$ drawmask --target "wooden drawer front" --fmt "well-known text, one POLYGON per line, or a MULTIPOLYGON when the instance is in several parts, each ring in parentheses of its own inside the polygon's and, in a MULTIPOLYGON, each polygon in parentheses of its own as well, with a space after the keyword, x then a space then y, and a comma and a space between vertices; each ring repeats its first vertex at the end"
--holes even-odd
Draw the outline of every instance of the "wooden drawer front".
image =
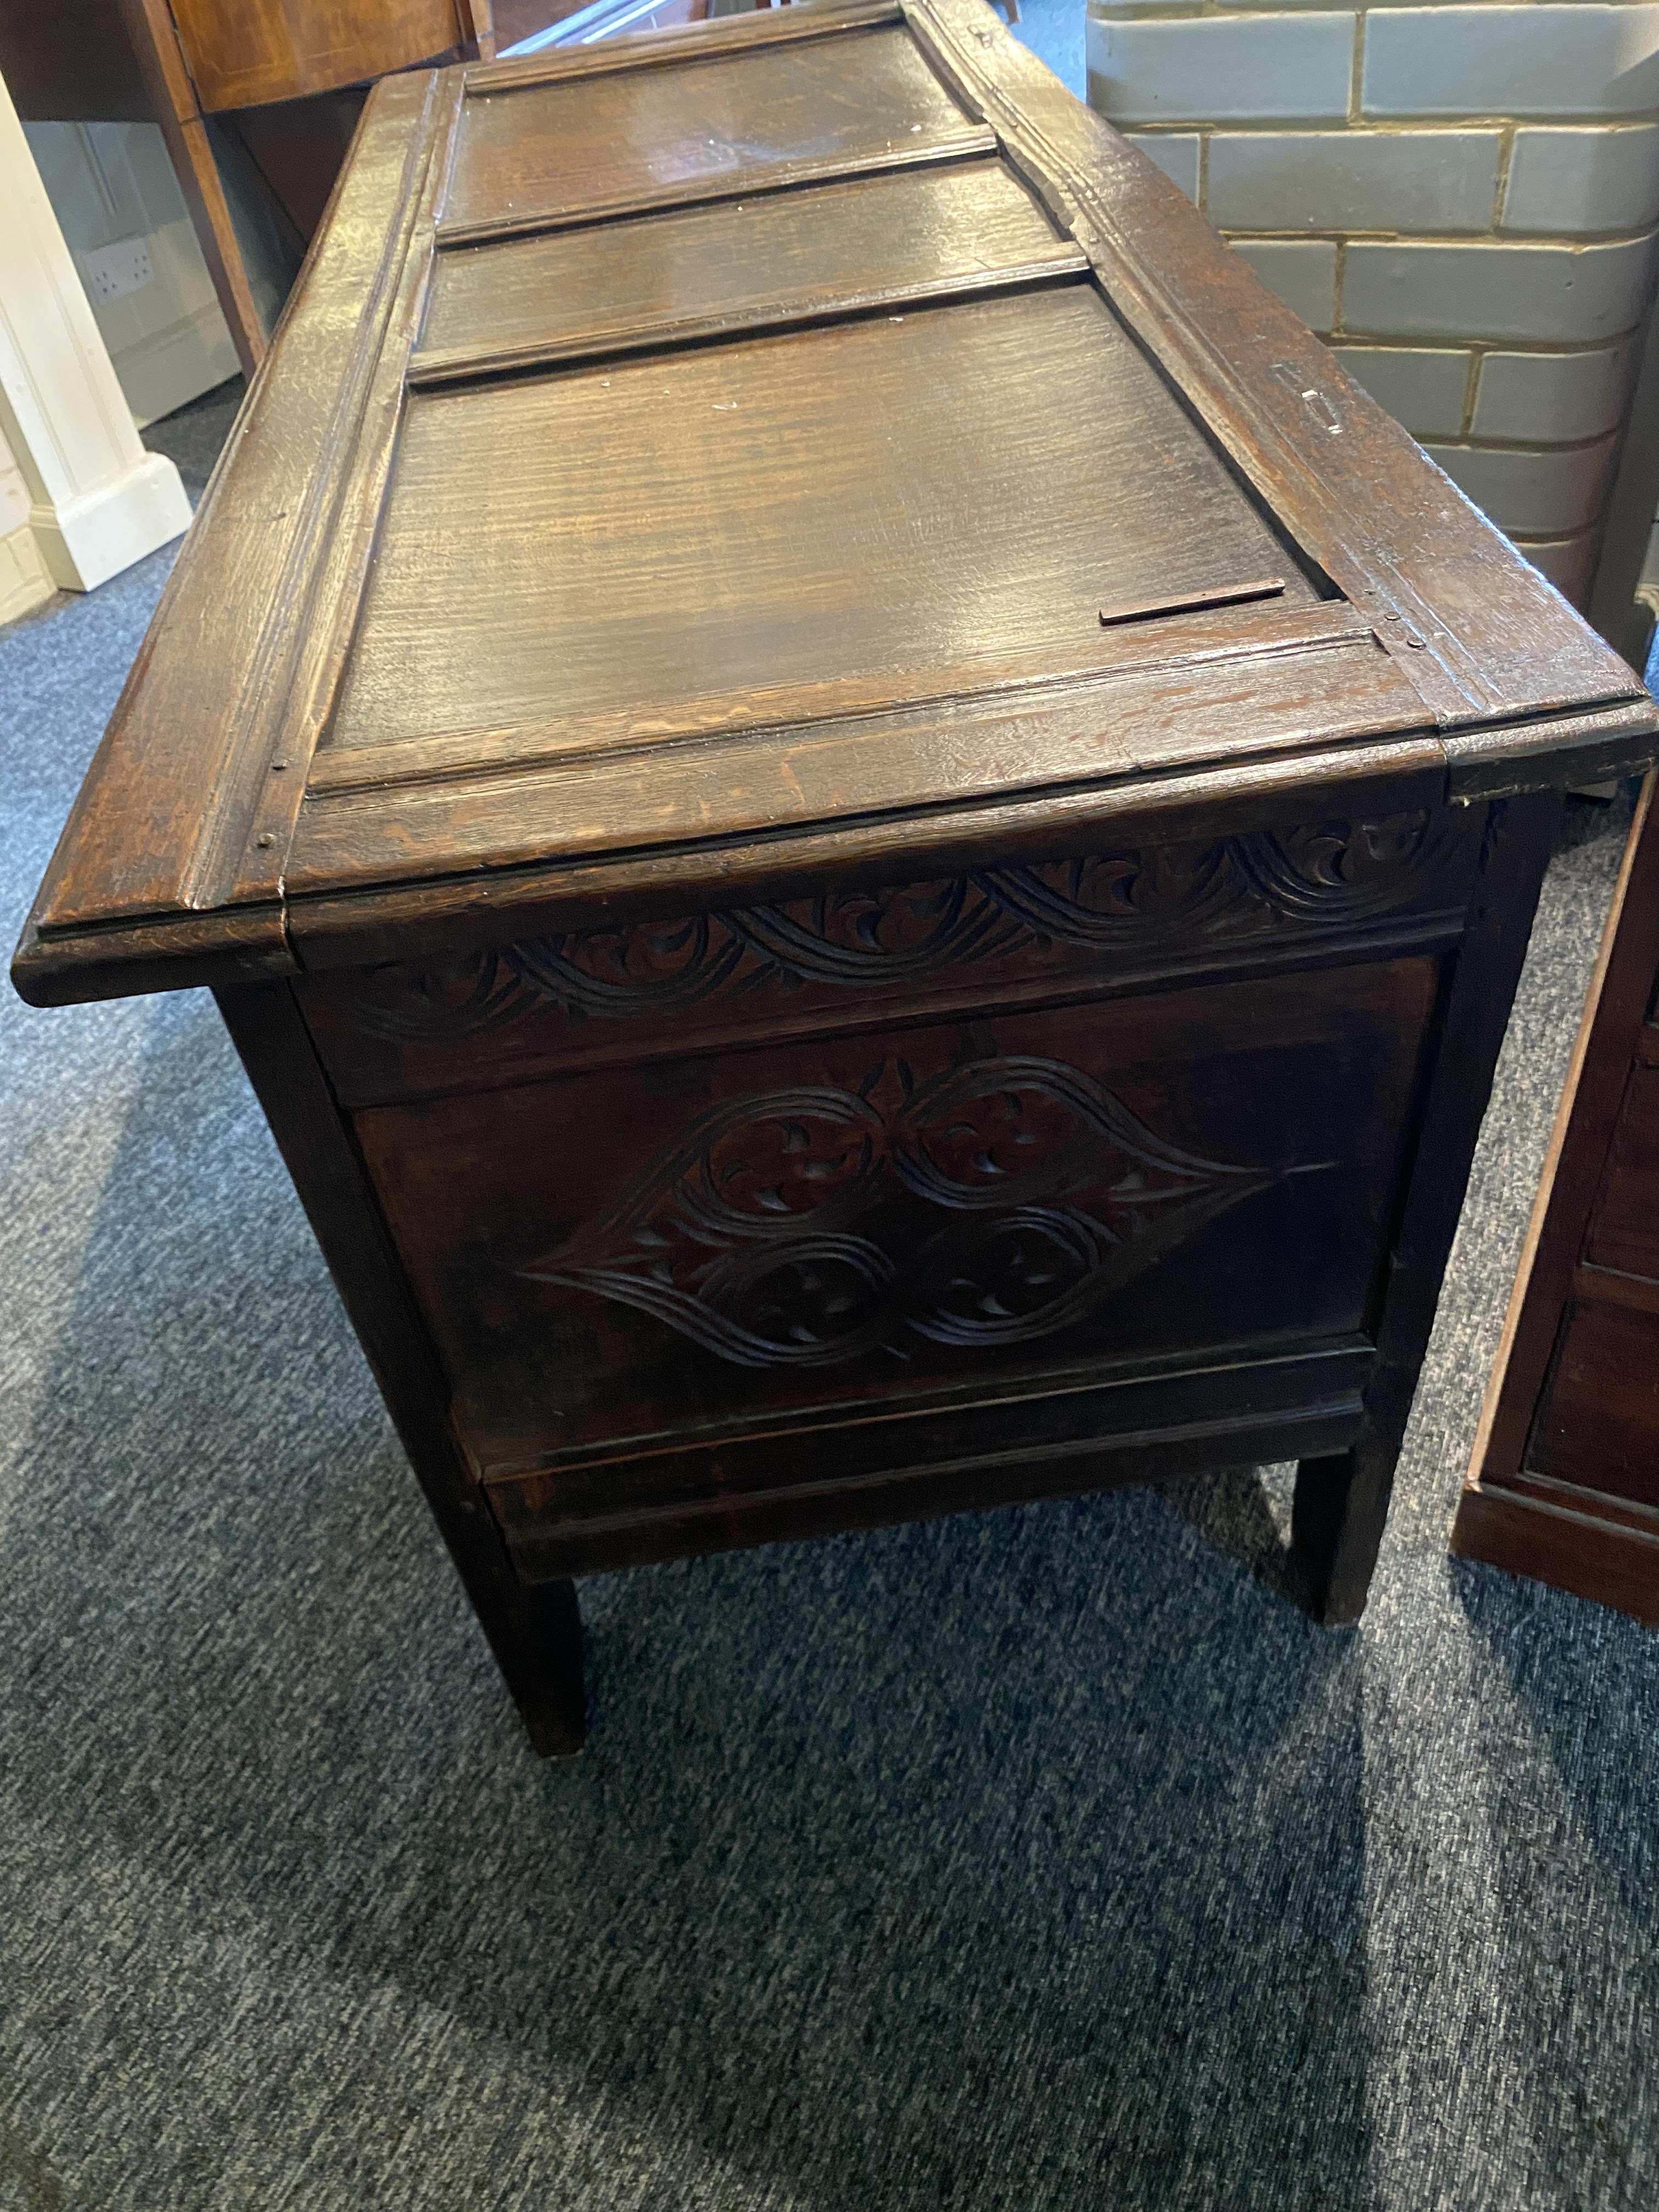
POLYGON ((1576 1298, 1569 1307, 1527 1454, 1528 1470, 1584 1488, 1659 1506, 1659 1298, 1649 1310, 1633 1304, 1576 1298))
POLYGON ((811 1426, 1040 1386, 1042 1380, 1209 1358, 1220 1347, 1289 1350, 1364 1331, 1403 1167, 1402 1140, 1438 984, 1438 962, 1419 957, 1059 1011, 954 1018, 873 1035, 845 1033, 362 1111, 355 1124, 399 1249, 448 1370, 460 1434, 485 1474, 634 1458, 625 1479, 649 1495, 653 1453, 775 1426, 793 1432, 789 1454, 809 1467, 811 1426))
POLYGON ((1591 1221, 1585 1256, 1594 1265, 1659 1281, 1659 1067, 1638 1064, 1630 1073, 1591 1221))
POLYGON ((1010 1006, 1059 991, 1120 990, 1248 959, 1295 961, 1314 942, 1324 954, 1360 941, 1383 949, 1410 928, 1449 937, 1459 926, 1483 823, 1475 809, 1351 820, 1322 816, 1297 827, 1143 850, 1127 843, 1077 860, 987 869, 969 877, 844 893, 627 927, 536 937, 477 954, 302 980, 296 988, 340 1097, 353 1108, 577 1067, 631 1061, 835 1024, 863 1025, 878 1008, 898 1018, 974 1005, 1010 1006))

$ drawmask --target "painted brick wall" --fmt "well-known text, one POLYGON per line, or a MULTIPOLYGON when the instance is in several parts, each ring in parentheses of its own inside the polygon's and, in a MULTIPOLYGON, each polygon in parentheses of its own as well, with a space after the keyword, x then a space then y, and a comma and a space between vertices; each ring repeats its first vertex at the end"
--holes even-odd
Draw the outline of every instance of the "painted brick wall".
POLYGON ((1291 6, 1282 0, 1089 0, 1089 95, 1092 104, 1153 157, 1377 398, 1571 598, 1587 598, 1654 277, 1659 213, 1659 3, 1655 0, 1439 0, 1433 5, 1291 6))

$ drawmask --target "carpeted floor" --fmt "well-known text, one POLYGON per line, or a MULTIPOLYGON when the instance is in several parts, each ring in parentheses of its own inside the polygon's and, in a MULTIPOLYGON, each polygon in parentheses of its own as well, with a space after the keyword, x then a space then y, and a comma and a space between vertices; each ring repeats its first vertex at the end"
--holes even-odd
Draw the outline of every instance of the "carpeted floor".
MULTIPOLYGON (((1618 851, 1620 822, 1586 809, 1552 873, 1368 1617, 1357 1634, 1316 1629, 1283 1596, 1284 1471, 1165 1500, 1139 1492, 605 1578, 585 1585, 595 1727, 584 1759, 550 1769, 528 1757, 210 1003, 200 994, 41 1014, 0 995, 0 2212, 694 2212, 1105 2208, 1638 2208, 1658 2184, 1659 1638, 1589 1605, 1447 1559, 1449 1518, 1618 851)), ((14 933, 160 588, 167 556, 0 635, 0 919, 14 933)), ((234 393, 154 430, 202 481, 234 393)))

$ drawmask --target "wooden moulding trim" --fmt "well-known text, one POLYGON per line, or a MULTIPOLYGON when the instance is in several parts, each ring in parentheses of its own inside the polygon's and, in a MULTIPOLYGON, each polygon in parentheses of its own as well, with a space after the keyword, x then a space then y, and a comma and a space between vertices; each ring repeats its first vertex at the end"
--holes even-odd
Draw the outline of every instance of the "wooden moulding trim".
POLYGON ((388 300, 385 264, 398 248, 397 218, 405 203, 410 163, 426 150, 437 93, 431 73, 386 79, 372 93, 336 204, 339 219, 319 234, 165 590, 46 876, 35 917, 45 932, 211 906, 227 896, 222 873, 235 866, 263 779, 248 756, 271 732, 269 682, 285 663, 293 609, 278 596, 278 581, 309 594, 338 501, 345 457, 330 441, 352 427, 317 409, 314 394, 352 378, 362 393, 381 335, 357 317, 371 296, 388 300), (355 303, 351 318, 325 311, 343 296, 355 303), (257 709, 252 729, 241 721, 246 702, 257 709))
POLYGON ((748 16, 629 34, 598 46, 468 66, 465 76, 468 97, 514 91, 573 79, 613 74, 671 63, 714 58, 756 46, 791 43, 902 21, 904 15, 898 0, 850 0, 850 4, 837 4, 836 0, 820 0, 810 8, 785 7, 758 21, 748 16))
POLYGON ((713 338, 738 339, 830 321, 843 321, 903 306, 945 304, 991 293, 1005 293, 1074 280, 1090 270, 1086 257, 1056 240, 1052 253, 1042 258, 986 268, 976 275, 955 275, 930 281, 898 282, 878 289, 805 296, 736 312, 720 310, 617 331, 489 349, 462 348, 413 356, 408 380, 412 389, 428 388, 542 366, 595 362, 647 350, 675 349, 713 338))
POLYGON ((1638 698, 1588 710, 1545 713, 1489 729, 1447 731, 1443 734, 1450 770, 1449 790, 1458 799, 1490 799, 1518 795, 1540 787, 1537 764, 1571 750, 1573 783, 1594 783, 1648 769, 1659 752, 1659 709, 1644 690, 1638 698))
MULTIPOLYGON (((1652 1533, 1598 1510, 1569 1507, 1524 1492, 1472 1480, 1461 1497, 1449 1546, 1454 1555, 1542 1583, 1620 1610, 1651 1626, 1659 1627, 1659 1530, 1652 1533)), ((1599 1493, 1579 1493, 1585 1507, 1599 1503, 1599 1493)))
POLYGON ((199 847, 190 903, 205 905, 280 895, 286 856, 304 794, 307 771, 343 672, 362 599, 400 422, 407 362, 421 313, 433 248, 433 220, 453 147, 460 100, 453 71, 434 76, 422 130, 411 138, 402 215, 362 307, 360 340, 332 408, 324 451, 338 447, 343 457, 338 467, 313 472, 302 528, 274 595, 277 617, 268 623, 259 659, 246 684, 247 732, 240 748, 244 805, 215 808, 210 836, 199 847))
POLYGON ((1583 1262, 1574 1269, 1571 1282, 1571 1298, 1576 1302, 1619 1308, 1622 1310, 1651 1315, 1659 1314, 1659 1281, 1583 1262))
POLYGON ((231 984, 293 975, 298 967, 288 942, 282 907, 276 903, 138 923, 115 924, 44 938, 33 926, 26 929, 12 967, 12 981, 25 1002, 40 1006, 82 1003, 208 983, 231 984))
POLYGON ((1088 250, 1109 298, 1187 395, 1206 424, 1305 550, 1387 631, 1389 649, 1443 726, 1484 721, 1556 702, 1553 684, 1563 705, 1640 696, 1636 678, 1441 473, 1426 471, 1421 452, 1220 240, 1182 194, 1142 155, 1063 91, 978 0, 904 0, 906 20, 945 82, 970 113, 987 120, 1061 228, 1088 250))
POLYGON ((927 1395, 902 1399, 825 1399, 757 1419, 752 1414, 709 1422, 697 1429, 623 1435, 524 1461, 480 1464, 477 1478, 485 1484, 532 1482, 653 1460, 665 1466, 716 1451, 725 1463, 733 1449, 771 1453, 791 1440, 836 1430, 856 1453, 884 1455, 892 1437, 903 1436, 906 1455, 925 1449, 927 1428, 935 1422, 1015 1416, 1036 1405, 1065 1409, 1077 1435, 1090 1441, 1132 1440, 1165 1427, 1164 1411, 1174 1403, 1207 1433, 1255 1415, 1288 1411, 1311 1394, 1330 1403, 1360 1397, 1376 1353, 1368 1338, 1350 1334, 1302 1344, 1223 1343, 1189 1352, 1053 1370, 988 1389, 982 1382, 942 1385, 927 1395), (1195 1413, 1189 1393, 1197 1385, 1211 1410, 1195 1413))
MULTIPOLYGON (((860 793, 860 818, 847 825, 863 847, 896 851, 991 829, 1006 806, 1045 795, 1051 811, 1070 802, 1097 820, 1158 805, 1206 769, 1237 776, 1277 753, 1311 762, 1329 749, 1423 736, 1416 700, 1387 704, 1357 682, 1346 699, 1338 686, 1343 656, 1326 654, 1332 673, 1313 700, 1297 698, 1291 654, 1249 668, 1249 699, 1197 685, 1184 703, 1164 679, 1156 720, 1130 685, 1115 698, 1108 687, 1067 687, 967 713, 926 708, 908 716, 813 724, 787 745, 757 744, 744 732, 707 738, 692 748, 652 747, 438 781, 355 787, 307 796, 285 877, 290 898, 477 869, 575 866, 700 849, 708 872, 720 872, 719 855, 757 841, 814 836, 826 821, 846 818, 845 792, 860 793), (1194 727, 1212 728, 1251 708, 1260 712, 1258 726, 1200 763, 1182 757, 1194 727), (698 794, 718 777, 729 793, 725 836, 707 839, 698 794), (1278 717, 1267 675, 1277 664, 1284 687, 1278 717), (1009 770, 1010 740, 1019 745, 1018 771, 1009 770)), ((1538 748, 1531 790, 1559 790, 1603 724, 1583 716, 1559 726, 1555 746, 1538 748)), ((1443 739, 1436 744, 1446 799, 1483 804, 1486 793, 1454 784, 1443 739)), ((1653 745, 1645 722, 1613 757, 1648 758, 1653 745)))
MULTIPOLYGON (((704 1465, 709 1486, 675 1498, 618 1499, 612 1510, 561 1514, 559 1487, 608 1486, 606 1461, 596 1450, 586 1468, 488 1470, 484 1492, 521 1572, 570 1574, 665 1554, 765 1541, 781 1521, 810 1533, 1176 1476, 1193 1470, 1341 1450, 1359 1431, 1370 1346, 1352 1340, 1205 1369, 1166 1363, 1162 1371, 1064 1380, 975 1404, 965 1393, 943 1405, 848 1414, 831 1407, 734 1438, 684 1444, 654 1455, 666 1482, 704 1465), (835 1452, 835 1474, 778 1485, 778 1441, 784 1433, 835 1452)), ((611 1456, 639 1471, 642 1455, 618 1443, 611 1456)))
POLYGON ((1659 1507, 1524 1469, 1500 1482, 1492 1481, 1484 1486, 1489 1492, 1524 1497, 1534 1502, 1562 1510, 1583 1513, 1596 1520, 1617 1523, 1659 1541, 1659 1507))
POLYGON ((1443 798, 1444 757, 1433 739, 1417 738, 1237 766, 955 810, 902 823, 880 837, 864 822, 781 838, 759 837, 715 846, 686 844, 640 859, 629 854, 290 898, 289 940, 306 971, 408 958, 419 945, 456 944, 459 932, 481 945, 533 930, 609 927, 666 914, 801 896, 826 885, 873 884, 971 869, 993 854, 1054 860, 1089 850, 1093 841, 1132 829, 1141 840, 1203 837, 1283 820, 1286 806, 1373 805, 1383 812, 1438 805, 1443 798))
POLYGON ((1133 820, 1137 836, 1194 837, 1273 823, 1291 801, 1300 807, 1337 804, 1395 811, 1442 803, 1445 759, 1437 741, 1421 737, 1261 762, 953 810, 883 826, 859 821, 814 833, 700 844, 580 862, 562 861, 288 897, 285 908, 235 908, 169 921, 117 922, 46 936, 30 925, 13 970, 21 994, 32 1004, 52 1005, 246 980, 256 948, 260 975, 305 972, 408 958, 422 946, 494 942, 529 929, 606 927, 673 911, 799 895, 826 882, 875 884, 974 866, 992 852, 1063 859, 1133 820))
POLYGON ((510 215, 441 222, 437 238, 444 249, 599 226, 631 217, 695 206, 751 199, 758 195, 984 156, 998 151, 998 138, 989 129, 967 125, 884 150, 878 158, 860 151, 769 163, 752 171, 724 171, 717 177, 689 178, 650 189, 586 199, 578 204, 524 206, 510 215))
MULTIPOLYGON (((918 167, 953 167, 1002 158, 1001 143, 988 127, 965 124, 960 129, 900 148, 885 148, 879 153, 825 156, 823 162, 774 163, 745 174, 739 182, 729 182, 730 172, 686 181, 684 199, 644 198, 638 203, 589 203, 566 213, 514 216, 512 228, 483 239, 438 228, 439 253, 459 252, 479 244, 508 245, 520 239, 605 228, 633 218, 683 215, 693 209, 808 191, 837 185, 850 185, 918 167)), ((1076 247, 1082 270, 1093 271, 1087 255, 1076 247)), ((1056 236, 1057 247, 1066 242, 1056 236)))
POLYGON ((1241 1423, 1213 1437, 1194 1430, 1133 1443, 1081 1444, 1056 1450, 1026 1445, 1006 1453, 895 1474, 884 1481, 838 1486, 829 1481, 732 1501, 722 1513, 663 1508, 603 1534, 579 1528, 562 1538, 540 1541, 533 1532, 514 1533, 507 1549, 520 1582, 526 1586, 687 1557, 1128 1486, 1153 1485, 1230 1466, 1249 1467, 1340 1453, 1354 1440, 1356 1420, 1345 1408, 1312 1407, 1265 1421, 1241 1423))
MULTIPOLYGON (((523 1579, 551 1579, 799 1537, 1176 1479, 1194 1473, 1329 1455, 1351 1445, 1364 1422, 1358 1398, 1341 1398, 1267 1416, 1183 1425, 1132 1437, 1073 1439, 1049 1444, 1015 1443, 1004 1452, 955 1455, 944 1462, 842 1480, 830 1479, 584 1518, 546 1529, 502 1526, 509 1556, 523 1579)), ((492 1506, 501 1503, 504 1485, 485 1493, 492 1506)))
POLYGON ((1374 733, 1423 722, 1416 701, 1389 678, 1370 634, 1346 606, 1318 603, 1263 613, 1169 618, 1155 629, 1089 630, 1075 647, 1073 667, 1055 667, 1060 653, 1050 644, 908 672, 908 679, 889 669, 872 677, 689 700, 669 719, 627 712, 608 719, 456 731, 386 743, 324 744, 313 759, 305 796, 313 801, 415 784, 468 783, 495 775, 635 757, 666 763, 678 748, 732 739, 748 750, 845 732, 859 737, 878 725, 899 736, 919 721, 944 714, 979 723, 988 716, 1020 716, 1074 704, 1110 717, 1123 703, 1123 685, 1200 665, 1222 677, 1240 665, 1276 666, 1276 657, 1334 652, 1363 654, 1383 683, 1344 720, 1374 733))
POLYGON ((1110 969, 1084 967, 1048 978, 988 984, 970 973, 952 987, 870 994, 844 1006, 817 1000, 800 1012, 698 1020, 641 1035, 639 1024, 617 1025, 626 1033, 612 1040, 594 1022, 580 1024, 581 1043, 572 1043, 568 1029, 544 1043, 526 1042, 504 1049, 486 1043, 465 1066, 411 1075, 335 1052, 330 1074, 343 1107, 350 1112, 514 1088, 524 1083, 709 1057, 763 1045, 884 1031, 969 1018, 977 1020, 1068 1007, 1102 1005, 1165 991, 1242 983, 1293 972, 1302 975, 1356 964, 1375 965, 1455 951, 1464 933, 1467 907, 1458 905, 1372 919, 1337 929, 1323 921, 1250 939, 1191 944, 1161 957, 1120 953, 1110 969))
POLYGON ((1234 663, 1228 684, 1208 679, 1126 681, 1115 695, 1086 688, 962 712, 939 707, 916 715, 812 725, 786 744, 756 744, 742 733, 708 738, 694 747, 605 754, 453 781, 412 781, 308 797, 284 874, 290 896, 422 874, 651 853, 663 848, 799 836, 850 816, 854 800, 866 841, 902 849, 927 823, 957 811, 983 809, 986 793, 1061 795, 1098 784, 1134 793, 1161 772, 1245 762, 1279 752, 1291 757, 1421 727, 1416 699, 1388 699, 1356 672, 1342 684, 1344 653, 1310 653, 1310 671, 1290 653, 1234 663), (721 830, 709 836, 705 796, 712 783, 722 791, 721 830))

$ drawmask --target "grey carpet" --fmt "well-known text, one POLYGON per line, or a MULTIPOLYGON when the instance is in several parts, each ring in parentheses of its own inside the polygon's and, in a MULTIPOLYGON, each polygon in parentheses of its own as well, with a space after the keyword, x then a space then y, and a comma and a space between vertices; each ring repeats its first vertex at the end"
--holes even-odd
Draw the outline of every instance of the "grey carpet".
MULTIPOLYGON (((997 1514, 599 1579, 585 1586, 595 1726, 584 1759, 549 1769, 527 1756, 242 1077, 204 995, 44 1013, 0 995, 0 2212, 828 2212, 835 2209, 1650 2207, 1656 2180, 1659 1639, 1591 1605, 1447 1559, 1448 1523, 1619 846, 1614 819, 1587 811, 1553 871, 1368 1617, 1357 1634, 1318 1631, 1284 1598, 1285 1473, 997 1514)), ((0 635, 3 926, 15 929, 160 587, 168 556, 0 635)), ((212 405, 152 433, 206 471, 212 405)))

